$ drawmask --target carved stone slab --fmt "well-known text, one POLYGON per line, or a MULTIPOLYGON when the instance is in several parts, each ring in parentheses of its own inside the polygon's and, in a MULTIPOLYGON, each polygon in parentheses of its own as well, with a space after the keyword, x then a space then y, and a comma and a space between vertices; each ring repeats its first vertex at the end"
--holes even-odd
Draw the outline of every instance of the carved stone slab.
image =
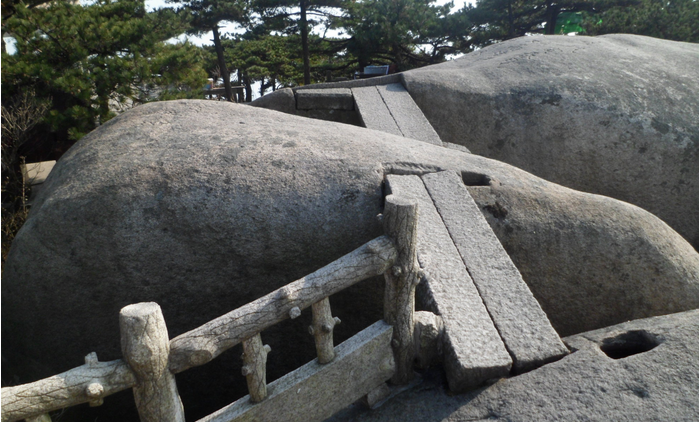
POLYGON ((546 315, 522 278, 519 272, 487 222, 458 174, 454 172, 441 172, 422 175, 422 179, 468 270, 514 362, 513 369, 518 372, 529 370, 564 356, 569 352, 551 325, 546 315))
POLYGON ((402 198, 417 200, 419 209, 418 224, 418 260, 426 275, 418 288, 418 302, 422 299, 423 305, 436 314, 442 317, 444 325, 444 362, 450 389, 456 392, 464 391, 474 387, 489 379, 509 375, 512 361, 455 246, 422 181, 419 176, 407 176, 389 175, 387 179, 391 193, 402 198))
POLYGON ((356 110, 358 111, 361 120, 364 127, 400 136, 403 136, 394 119, 384 101, 376 86, 367 86, 369 87, 352 88, 352 93, 354 98, 356 110))
POLYGON ((441 139, 403 85, 399 83, 381 85, 376 87, 381 95, 385 103, 404 137, 410 138, 442 146, 441 139))
POLYGON ((309 89, 296 92, 297 109, 304 110, 322 109, 329 110, 353 110, 354 104, 351 91, 346 88, 337 88, 333 89, 309 89))
POLYGON ((260 403, 252 404, 247 396, 197 422, 254 421, 259 422, 271 421, 303 422, 323 420, 348 406, 368 393, 374 390, 392 377, 395 367, 391 347, 392 327, 380 320, 335 348, 335 359, 330 363, 321 366, 316 359, 268 385, 268 398, 260 403))

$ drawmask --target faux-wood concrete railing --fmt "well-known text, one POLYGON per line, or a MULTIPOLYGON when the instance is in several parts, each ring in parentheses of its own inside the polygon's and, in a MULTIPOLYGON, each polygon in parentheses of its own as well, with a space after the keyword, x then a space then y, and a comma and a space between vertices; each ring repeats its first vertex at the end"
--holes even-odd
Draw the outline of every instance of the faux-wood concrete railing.
MULTIPOLYGON (((365 394, 390 378, 394 384, 407 384, 413 376, 412 365, 414 359, 413 328, 415 286, 419 280, 416 250, 417 205, 392 196, 386 197, 383 224, 386 235, 377 238, 313 273, 169 341, 167 330, 159 305, 152 303, 140 303, 124 307, 119 314, 123 359, 100 363, 94 353, 87 356, 84 365, 61 374, 28 384, 2 388, 2 420, 50 421, 48 412, 84 403, 96 406, 102 404, 104 397, 132 387, 141 422, 184 422, 183 407, 177 391, 174 375, 187 369, 207 363, 231 347, 243 342, 244 356, 243 374, 247 380, 250 397, 242 399, 202 420, 218 421, 244 419, 246 412, 274 415, 276 402, 291 400, 284 396, 284 388, 301 384, 321 389, 338 380, 326 379, 321 383, 307 379, 332 377, 333 365, 337 366, 335 372, 346 373, 344 365, 361 364, 381 366, 380 374, 367 378, 367 383, 351 388, 365 394), (309 330, 315 337, 318 359, 275 382, 274 400, 267 400, 266 363, 269 346, 263 345, 259 332, 287 318, 295 318, 309 305, 313 312, 313 324, 309 330), (358 282, 381 274, 385 274, 384 323, 375 324, 334 349, 332 332, 339 319, 332 317, 328 297, 358 282), (368 356, 382 351, 382 339, 389 341, 393 357, 385 358, 368 356)), ((350 403, 312 403, 314 407, 329 405, 328 411, 312 413, 318 420, 350 403)), ((315 420, 302 411, 303 421, 315 420)))

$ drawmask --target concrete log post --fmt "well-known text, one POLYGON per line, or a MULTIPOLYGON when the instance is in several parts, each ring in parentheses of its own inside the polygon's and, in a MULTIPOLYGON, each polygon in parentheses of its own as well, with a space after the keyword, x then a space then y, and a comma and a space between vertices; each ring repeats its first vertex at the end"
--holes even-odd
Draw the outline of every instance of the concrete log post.
POLYGON ((267 354, 271 351, 271 347, 263 344, 259 333, 254 336, 243 341, 243 363, 242 373, 246 378, 251 402, 256 403, 264 400, 267 396, 266 371, 267 354))
POLYGON ((128 305, 120 311, 119 319, 121 334, 121 344, 122 352, 126 361, 136 375, 137 383, 133 388, 134 396, 141 422, 184 422, 184 412, 182 403, 178 394, 174 375, 168 369, 170 346, 166 325, 159 305, 153 302, 128 305))
POLYGON ((318 356, 318 363, 325 364, 330 362, 335 358, 333 336, 334 326, 340 323, 340 319, 336 317, 332 317, 330 304, 328 296, 322 300, 312 305, 313 322, 308 331, 314 336, 316 348, 318 356))
POLYGON ((392 195, 386 197, 383 221, 384 230, 393 241, 398 252, 398 257, 393 267, 384 273, 386 281, 384 304, 384 319, 394 327, 392 343, 396 364, 396 372, 391 381, 395 384, 402 385, 409 383, 413 376, 413 365, 415 350, 413 346, 415 289, 417 284, 420 280, 416 249, 417 243, 417 225, 418 207, 416 202, 405 200, 392 195))

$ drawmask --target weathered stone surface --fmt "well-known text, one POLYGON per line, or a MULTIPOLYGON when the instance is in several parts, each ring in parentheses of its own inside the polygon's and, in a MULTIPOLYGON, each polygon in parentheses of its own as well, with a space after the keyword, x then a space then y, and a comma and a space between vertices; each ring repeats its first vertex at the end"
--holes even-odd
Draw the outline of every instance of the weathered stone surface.
POLYGON ((314 89, 300 90, 296 92, 296 104, 298 109, 303 110, 312 110, 316 109, 329 110, 354 110, 354 103, 350 89, 344 88, 331 88, 329 89, 314 89))
POLYGON ((415 139, 441 146, 442 142, 439 136, 424 115, 411 96, 399 82, 392 84, 375 86, 376 87, 404 137, 415 139))
POLYGON ((462 145, 451 143, 446 142, 442 142, 442 145, 447 148, 454 149, 462 152, 471 153, 469 149, 462 145))
POLYGON ((508 376, 512 364, 512 360, 465 266, 421 179, 414 175, 399 176, 390 174, 387 179, 390 192, 398 197, 418 201, 418 261, 425 275, 419 287, 421 306, 442 317, 444 329, 443 342, 443 359, 451 391, 459 392, 467 391, 490 379, 508 376))
MULTIPOLYGON (((518 372, 526 371, 560 358, 567 354, 568 350, 562 342, 510 258, 507 254, 468 192, 460 176, 453 172, 440 172, 423 175, 422 179, 432 200, 472 279, 507 349, 512 357, 514 370, 518 372)), ((470 318, 462 318, 462 321, 470 321, 470 318)))
POLYGON ((699 97, 699 45, 628 35, 608 35, 599 37, 572 37, 550 36, 523 37, 493 45, 450 62, 404 72, 404 84, 443 141, 465 145, 474 153, 506 162, 553 182, 584 191, 610 196, 639 206, 658 216, 699 248, 699 219, 696 212, 699 199, 699 97))
POLYGON ((362 126, 367 128, 400 136, 403 136, 379 92, 375 86, 368 86, 370 87, 351 88, 355 103, 355 107, 361 119, 362 126))
POLYGON ((634 321, 570 337, 563 340, 577 351, 563 359, 530 372, 463 395, 447 396, 440 374, 428 374, 423 385, 394 398, 379 408, 370 412, 358 407, 348 409, 328 421, 379 422, 403 421, 420 422, 498 421, 508 422, 553 421, 624 421, 635 422, 667 420, 678 421, 694 421, 699 419, 699 362, 696 351, 699 346, 699 311, 694 311, 634 321), (603 351, 611 344, 617 344, 617 356, 633 351, 641 351, 658 344, 650 350, 618 359, 611 358, 603 351))
MULTIPOLYGON (((382 233, 376 215, 382 211, 384 174, 391 173, 417 174, 450 169, 485 185, 469 189, 556 329, 567 335, 635 318, 699 308, 699 256, 689 244, 656 217, 629 204, 567 189, 493 160, 363 128, 307 119, 243 105, 208 101, 174 101, 142 105, 114 119, 82 139, 58 161, 16 239, 2 272, 3 383, 29 382, 82 365, 84 355, 95 350, 102 362, 119 358, 118 312, 128 304, 153 301, 160 305, 172 338, 320 268, 382 233)), ((232 350, 208 364, 176 375, 188 420, 204 416, 246 393, 240 370, 240 352, 232 350)), ((268 362, 269 381, 315 358, 313 339, 307 332, 311 312, 267 330, 262 334, 272 349, 268 362)), ((333 313, 344 322, 335 328, 336 344, 382 317, 381 286, 369 280, 331 298, 333 313)), ((125 417, 117 396, 107 398, 103 407, 79 409, 91 413, 86 419, 136 420, 135 410, 125 417)), ((131 393, 123 392, 125 403, 133 403, 131 393)))
POLYGON ((469 187, 469 191, 510 256, 559 335, 565 336, 627 320, 697 308, 698 304, 691 305, 694 287, 688 287, 699 282, 699 260, 696 254, 690 253, 692 257, 677 275, 676 283, 666 276, 670 268, 677 268, 674 257, 684 256, 693 248, 687 243, 667 242, 677 234, 658 219, 647 220, 645 211, 626 203, 601 196, 590 195, 581 201, 562 192, 530 186, 528 196, 515 193, 518 188, 505 181, 493 181, 490 185, 469 187), (666 282, 687 293, 686 299, 679 299, 666 282), (651 246, 657 248, 654 254, 637 253, 651 246), (639 271, 644 274, 643 278, 630 281, 640 275, 639 271), (656 312, 658 305, 667 311, 656 312), (555 266, 555 274, 548 272, 555 266), (661 255, 670 259, 658 259, 661 255))
POLYGON ((292 89, 290 88, 283 88, 285 89, 278 90, 261 97, 250 103, 250 105, 282 112, 289 114, 297 114, 296 105, 296 98, 292 89))
POLYGON ((351 88, 355 103, 355 107, 364 127, 392 134, 411 138, 438 145, 443 145, 437 134, 400 82, 392 84, 365 87, 351 88))

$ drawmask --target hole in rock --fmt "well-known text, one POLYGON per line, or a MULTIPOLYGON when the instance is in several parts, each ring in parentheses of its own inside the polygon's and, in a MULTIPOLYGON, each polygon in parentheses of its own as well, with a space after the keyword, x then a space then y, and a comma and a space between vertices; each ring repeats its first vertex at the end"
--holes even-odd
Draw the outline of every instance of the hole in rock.
POLYGON ((478 173, 463 171, 462 176, 463 183, 467 186, 489 186, 491 182, 491 178, 486 175, 478 173))
POLYGON ((605 339, 600 347, 603 352, 612 359, 621 359, 629 356, 646 352, 651 350, 657 346, 662 342, 658 337, 644 330, 636 330, 623 333, 611 338, 605 339))

